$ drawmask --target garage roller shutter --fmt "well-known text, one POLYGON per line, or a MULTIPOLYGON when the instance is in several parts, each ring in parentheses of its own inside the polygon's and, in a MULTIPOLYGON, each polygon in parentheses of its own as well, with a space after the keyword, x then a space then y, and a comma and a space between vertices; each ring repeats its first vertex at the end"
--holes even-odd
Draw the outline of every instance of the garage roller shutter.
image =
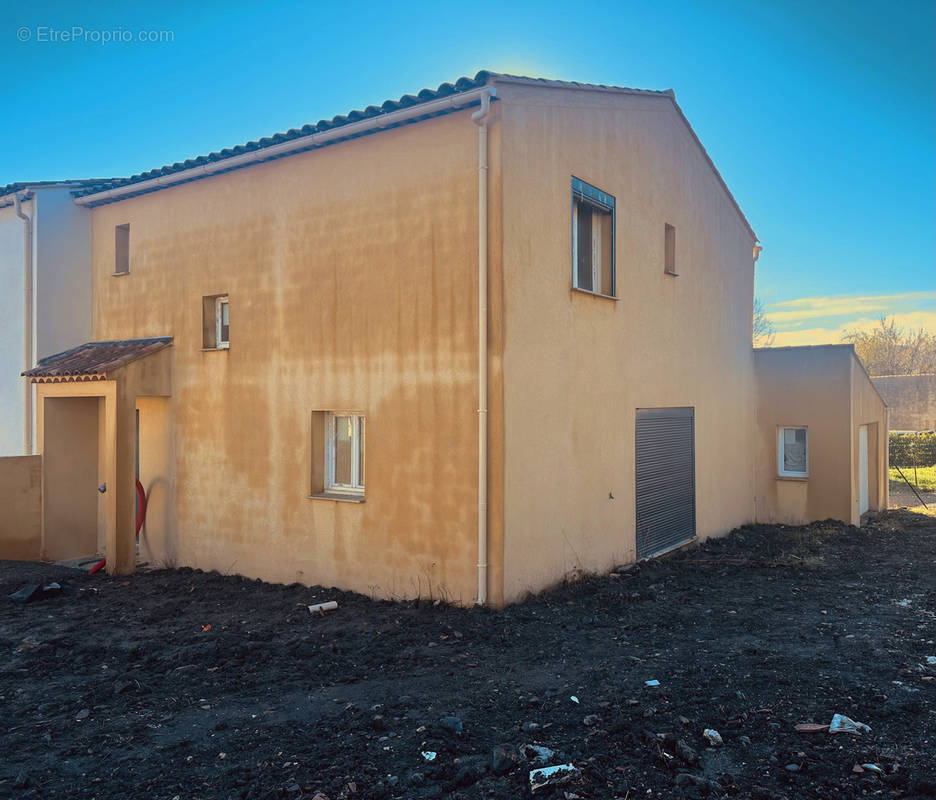
POLYGON ((636 545, 638 558, 652 557, 691 540, 695 535, 694 436, 694 408, 667 408, 663 409, 638 409, 636 420, 636 545))

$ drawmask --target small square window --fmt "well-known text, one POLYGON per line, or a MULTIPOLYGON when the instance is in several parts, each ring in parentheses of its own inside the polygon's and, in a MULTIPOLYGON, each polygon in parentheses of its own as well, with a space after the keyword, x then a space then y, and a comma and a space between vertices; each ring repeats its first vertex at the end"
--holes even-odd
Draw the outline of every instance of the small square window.
POLYGON ((230 332, 229 299, 227 295, 211 295, 203 297, 203 349, 229 349, 230 332))
POLYGON ((229 334, 230 330, 229 309, 229 301, 227 297, 218 297, 215 306, 216 330, 216 346, 219 348, 225 348, 229 347, 229 334))
POLYGON ((327 417, 325 480, 325 490, 336 493, 352 493, 363 494, 365 475, 365 416, 356 414, 331 412, 327 417))
POLYGON ((794 477, 803 478, 808 477, 808 433, 806 427, 780 427, 778 433, 778 474, 783 477, 794 477))
POLYGON ((608 296, 615 296, 614 240, 614 220, 615 198, 608 194, 574 177, 572 183, 572 284, 574 288, 608 296))
POLYGON ((130 225, 128 223, 115 226, 115 259, 114 274, 125 274, 129 273, 129 253, 130 225))
POLYGON ((673 275, 677 275, 676 268, 676 229, 673 225, 666 223, 664 237, 664 271, 668 274, 673 275))

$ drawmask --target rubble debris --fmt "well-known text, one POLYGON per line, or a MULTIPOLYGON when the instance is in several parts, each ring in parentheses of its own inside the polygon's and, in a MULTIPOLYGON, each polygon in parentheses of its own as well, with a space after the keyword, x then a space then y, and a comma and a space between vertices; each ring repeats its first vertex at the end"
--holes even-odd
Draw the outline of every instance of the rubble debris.
POLYGON ((871 732, 871 728, 867 725, 863 723, 855 721, 846 716, 837 713, 833 717, 829 727, 829 734, 847 733, 860 735, 865 732, 871 732))
POLYGON ((493 747, 491 758, 491 771, 496 775, 504 775, 516 766, 518 759, 517 751, 513 747, 508 745, 493 747))
POLYGON ((688 745, 684 740, 678 739, 675 744, 675 754, 686 763, 690 765, 695 765, 699 760, 698 755, 695 750, 688 745))
POLYGON ((703 739, 705 740, 707 744, 713 747, 718 747, 723 745, 723 741, 722 737, 718 731, 713 729, 705 729, 702 734, 703 739))
POLYGON ((547 747, 531 744, 527 744, 520 747, 521 753, 528 759, 535 763, 538 762, 545 763, 550 760, 555 756, 555 751, 547 747))
POLYGON ((441 726, 445 729, 457 735, 462 733, 463 729, 463 722, 459 717, 451 715, 441 719, 441 726))
POLYGON ((823 733, 830 731, 830 725, 826 724, 806 723, 802 723, 795 725, 795 732, 806 734, 823 733))
POLYGON ((327 601, 321 603, 308 605, 309 612, 315 614, 315 613, 324 614, 325 612, 334 610, 338 608, 338 603, 335 601, 327 601))
POLYGON ((541 788, 557 786, 570 780, 577 770, 572 763, 567 763, 535 769, 529 773, 529 779, 531 791, 534 792, 541 788))
POLYGON ((38 600, 46 599, 60 595, 63 589, 61 584, 53 581, 45 585, 37 584, 30 584, 9 595, 9 599, 17 602, 26 603, 38 600))

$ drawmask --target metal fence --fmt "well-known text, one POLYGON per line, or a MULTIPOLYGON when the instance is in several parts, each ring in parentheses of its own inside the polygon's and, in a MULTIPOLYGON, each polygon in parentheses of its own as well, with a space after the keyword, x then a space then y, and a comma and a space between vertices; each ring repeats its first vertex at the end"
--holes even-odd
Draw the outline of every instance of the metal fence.
POLYGON ((889 466, 902 468, 925 467, 936 466, 936 432, 923 432, 919 433, 891 433, 889 440, 889 466))

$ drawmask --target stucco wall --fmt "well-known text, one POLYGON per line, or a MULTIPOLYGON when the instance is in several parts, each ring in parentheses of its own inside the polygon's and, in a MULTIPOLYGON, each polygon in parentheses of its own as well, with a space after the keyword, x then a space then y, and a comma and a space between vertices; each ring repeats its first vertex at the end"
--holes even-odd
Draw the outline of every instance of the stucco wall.
POLYGON ((136 408, 139 415, 139 478, 147 499, 145 522, 139 537, 139 559, 160 566, 173 566, 177 564, 177 557, 175 537, 175 512, 173 501, 175 494, 170 403, 171 397, 137 397, 136 408))
POLYGON ((41 456, 22 456, 0 457, 0 542, 0 559, 33 560, 39 558, 40 546, 41 503, 41 456))
POLYGON ((872 382, 884 398, 889 408, 890 429, 901 431, 919 431, 936 429, 936 375, 909 375, 907 376, 888 376, 871 378, 872 382))
POLYGON ((505 595, 508 600, 548 584, 577 569, 598 570, 635 559, 635 409, 644 407, 687 406, 695 407, 697 535, 720 534, 753 518, 753 372, 750 325, 753 288, 752 237, 669 99, 510 86, 500 87, 503 146, 505 348, 505 595), (571 179, 573 175, 616 197, 617 301, 571 290, 571 179), (664 274, 664 224, 677 227, 677 276, 664 274))
POLYGON ((832 518, 858 525, 858 426, 865 424, 876 426, 869 431, 869 455, 873 457, 869 470, 870 508, 887 507, 886 467, 887 427, 886 408, 858 362, 850 345, 829 345, 810 347, 769 348, 755 350, 758 401, 757 408, 758 459, 755 466, 757 521, 796 524, 832 518), (806 426, 808 430, 809 477, 805 479, 778 477, 778 428, 782 426, 806 426))
POLYGON ((332 584, 384 596, 440 595, 468 603, 474 596, 476 553, 476 394, 477 130, 466 111, 94 209, 93 215, 94 339, 173 334, 172 447, 175 454, 175 504, 179 563, 281 581, 332 584), (313 410, 355 410, 367 414, 366 503, 310 499, 310 429, 313 410), (202 297, 222 293, 230 295, 231 343, 228 351, 202 351, 202 297), (131 223, 130 275, 114 277, 114 225, 131 223))

